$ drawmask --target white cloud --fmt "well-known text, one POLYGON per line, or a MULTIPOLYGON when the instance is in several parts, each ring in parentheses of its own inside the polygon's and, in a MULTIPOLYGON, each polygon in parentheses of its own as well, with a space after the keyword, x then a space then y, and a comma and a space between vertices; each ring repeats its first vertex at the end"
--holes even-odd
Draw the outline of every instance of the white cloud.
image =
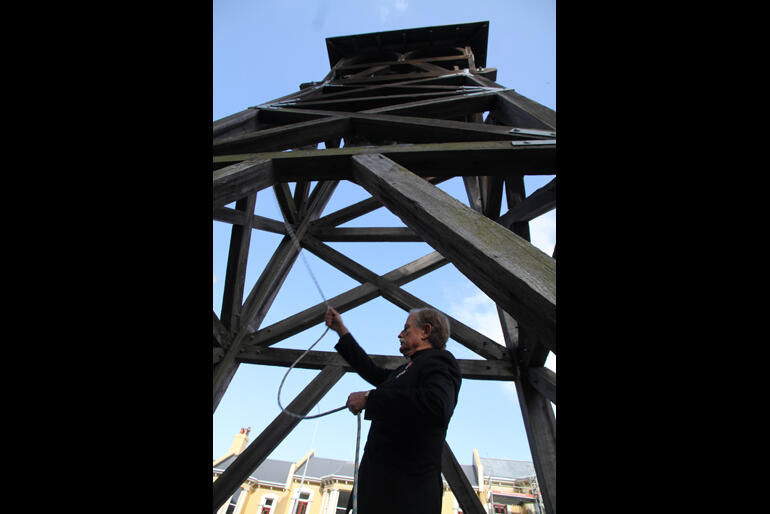
POLYGON ((449 310, 451 315, 460 321, 501 345, 504 345, 504 339, 496 306, 494 302, 490 299, 481 291, 475 292, 475 294, 453 301, 449 310))
POLYGON ((529 222, 530 232, 530 236, 532 244, 550 256, 552 255, 556 240, 556 210, 554 209, 534 219, 529 222))
POLYGON ((386 22, 389 15, 389 8, 385 6, 380 6, 379 9, 379 13, 381 22, 386 22))
POLYGON ((213 275, 213 283, 216 283, 216 275, 213 275))
POLYGON ((396 10, 400 12, 404 12, 407 9, 408 5, 406 1, 402 0, 396 0, 395 5, 396 10))

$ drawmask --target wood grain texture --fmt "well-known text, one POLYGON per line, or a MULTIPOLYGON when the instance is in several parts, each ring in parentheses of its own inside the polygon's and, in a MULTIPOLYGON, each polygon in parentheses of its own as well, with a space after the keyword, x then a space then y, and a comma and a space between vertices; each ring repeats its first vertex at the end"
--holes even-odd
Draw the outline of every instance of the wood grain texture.
POLYGON ((556 268, 554 260, 522 238, 469 208, 440 189, 432 187, 402 166, 382 155, 359 155, 352 157, 356 181, 378 199, 436 250, 453 262, 458 269, 501 307, 534 331, 548 348, 555 350, 556 293, 555 276, 556 268))

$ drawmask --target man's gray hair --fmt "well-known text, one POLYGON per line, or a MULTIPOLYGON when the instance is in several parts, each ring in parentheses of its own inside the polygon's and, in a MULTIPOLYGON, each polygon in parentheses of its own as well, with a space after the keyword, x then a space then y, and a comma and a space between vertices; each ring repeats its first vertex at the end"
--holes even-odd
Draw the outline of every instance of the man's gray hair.
POLYGON ((415 314, 415 321, 417 326, 421 327, 425 324, 430 324, 432 328, 428 340, 434 348, 440 349, 444 349, 450 336, 450 326, 448 318, 442 313, 434 309, 428 308, 417 308, 409 311, 409 314, 415 314))

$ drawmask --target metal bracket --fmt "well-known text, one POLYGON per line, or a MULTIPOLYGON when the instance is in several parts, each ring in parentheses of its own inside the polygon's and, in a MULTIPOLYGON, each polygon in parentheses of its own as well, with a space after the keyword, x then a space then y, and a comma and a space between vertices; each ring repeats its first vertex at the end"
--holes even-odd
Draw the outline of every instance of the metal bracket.
POLYGON ((551 131, 532 129, 513 128, 508 132, 512 134, 523 135, 527 135, 549 137, 556 137, 556 132, 551 131))
POLYGON ((556 144, 556 139, 550 139, 546 140, 532 140, 514 141, 510 141, 513 146, 525 145, 529 146, 534 145, 552 145, 556 144))

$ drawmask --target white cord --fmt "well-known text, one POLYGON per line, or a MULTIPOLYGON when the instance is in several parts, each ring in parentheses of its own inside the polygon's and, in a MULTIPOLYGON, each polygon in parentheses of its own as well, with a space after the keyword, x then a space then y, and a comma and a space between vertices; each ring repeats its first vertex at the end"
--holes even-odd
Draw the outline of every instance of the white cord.
MULTIPOLYGON (((304 356, 325 336, 329 329, 328 325, 326 329, 317 340, 294 361, 285 374, 279 386, 277 396, 278 404, 282 412, 290 416, 301 419, 309 419, 318 418, 347 408, 347 404, 335 409, 319 414, 307 416, 300 415, 287 410, 281 405, 280 397, 283 385, 289 373, 304 356)), ((325 297, 316 278, 302 252, 301 247, 291 226, 286 219, 281 209, 276 196, 274 196, 275 203, 279 211, 282 215, 284 225, 296 249, 303 261, 314 283, 328 310, 331 307, 325 297)), ((353 504, 352 514, 357 514, 358 471, 359 461, 359 454, 361 431, 361 413, 357 413, 357 436, 354 469, 353 504)), ((305 463, 305 471, 306 473, 309 462, 305 463)))

